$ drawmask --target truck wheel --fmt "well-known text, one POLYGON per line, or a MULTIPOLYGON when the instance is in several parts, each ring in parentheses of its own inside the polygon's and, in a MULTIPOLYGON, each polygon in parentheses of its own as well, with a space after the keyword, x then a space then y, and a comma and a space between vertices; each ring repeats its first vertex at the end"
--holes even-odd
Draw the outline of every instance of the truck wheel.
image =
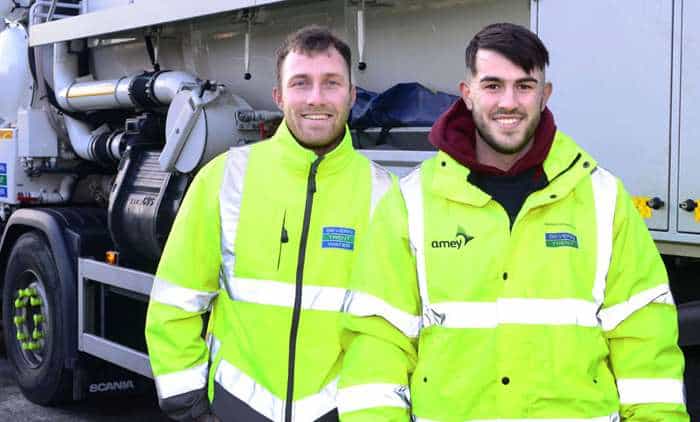
POLYGON ((15 372, 18 384, 26 398, 37 404, 48 405, 68 400, 72 391, 72 375, 64 366, 64 352, 61 342, 65 331, 60 296, 61 288, 56 267, 51 250, 43 236, 36 232, 28 232, 19 237, 12 249, 6 268, 4 287, 2 294, 4 331, 7 357, 15 372))

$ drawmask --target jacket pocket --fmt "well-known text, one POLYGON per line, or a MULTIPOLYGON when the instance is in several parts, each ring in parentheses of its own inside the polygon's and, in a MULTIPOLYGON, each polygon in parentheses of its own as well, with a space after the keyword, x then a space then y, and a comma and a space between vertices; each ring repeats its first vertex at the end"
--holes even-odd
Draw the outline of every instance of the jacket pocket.
POLYGON ((277 259, 276 270, 279 271, 281 262, 282 254, 285 244, 289 242, 288 233, 286 227, 286 209, 283 214, 283 217, 281 225, 280 236, 278 255, 277 259))

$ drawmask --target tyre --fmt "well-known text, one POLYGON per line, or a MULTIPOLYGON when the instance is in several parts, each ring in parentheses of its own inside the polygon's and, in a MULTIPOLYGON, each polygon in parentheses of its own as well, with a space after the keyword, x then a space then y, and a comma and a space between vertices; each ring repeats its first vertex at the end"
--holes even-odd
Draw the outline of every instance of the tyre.
POLYGON ((64 352, 62 341, 65 331, 64 327, 67 322, 62 318, 63 312, 61 308, 61 286, 52 252, 45 238, 39 232, 29 232, 20 236, 13 247, 7 263, 2 295, 4 336, 8 360, 13 367, 19 387, 27 399, 40 405, 50 405, 69 400, 72 392, 72 373, 64 367, 64 352))

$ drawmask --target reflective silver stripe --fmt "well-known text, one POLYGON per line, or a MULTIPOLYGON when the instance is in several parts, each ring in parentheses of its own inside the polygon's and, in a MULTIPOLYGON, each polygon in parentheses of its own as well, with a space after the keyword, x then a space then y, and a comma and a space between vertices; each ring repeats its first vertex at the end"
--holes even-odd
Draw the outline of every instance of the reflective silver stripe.
POLYGON ((235 264, 235 243, 240 214, 240 209, 245 175, 251 146, 246 146, 229 149, 226 165, 219 196, 220 204, 220 215, 222 266, 220 273, 220 285, 231 295, 229 277, 234 275, 235 264))
MULTIPOLYGON (((295 284, 269 280, 228 277, 230 282, 229 286, 231 298, 239 301, 259 304, 281 306, 292 308, 294 304, 295 294, 295 284)), ((347 290, 345 288, 324 286, 304 285, 302 289, 302 299, 301 308, 307 310, 334 311, 341 311, 347 290)))
POLYGON ((429 323, 439 325, 448 328, 494 328, 502 324, 564 325, 574 325, 590 327, 598 326, 596 315, 597 308, 595 303, 577 299, 537 299, 501 298, 494 302, 448 302, 431 304, 429 315, 430 319, 429 323))
MULTIPOLYGON (((284 421, 285 400, 281 399, 230 363, 222 359, 217 368, 215 375, 215 379, 226 391, 245 403, 260 414, 275 422, 280 422, 284 421)), ((293 410, 294 420, 299 422, 314 421, 336 408, 337 379, 327 385, 318 393, 293 402, 293 410)))
POLYGON ((612 255, 613 237, 613 226, 617 195, 617 182, 614 176, 601 167, 597 167, 591 174, 592 185, 596 217, 596 234, 597 238, 596 261, 596 266, 593 293, 594 300, 599 308, 603 305, 606 285, 606 280, 612 255))
POLYGON ((673 300, 668 285, 664 283, 650 289, 637 293, 624 302, 600 310, 598 314, 604 331, 611 331, 632 314, 652 302, 673 305, 673 300))
POLYGON ((386 192, 388 191, 392 182, 390 172, 374 162, 370 161, 371 173, 371 181, 372 179, 371 190, 370 217, 371 218, 377 205, 386 192))
POLYGON ((593 292, 594 303, 579 299, 500 299, 496 302, 451 302, 431 304, 428 295, 424 245, 424 214, 420 167, 401 180, 400 186, 408 211, 409 238, 416 260, 419 288, 422 304, 422 327, 437 324, 447 327, 494 327, 500 324, 531 324, 596 326, 600 324, 596 314, 604 302, 605 284, 612 253, 613 222, 617 195, 617 181, 611 174, 599 166, 591 175, 596 214, 597 242, 596 268, 593 292))
MULTIPOLYGON (((516 419, 486 419, 474 420, 474 419, 463 421, 466 422, 620 422, 620 418, 618 413, 614 413, 614 414, 607 416, 588 418, 560 418, 516 419)), ((426 418, 414 417, 413 422, 439 422, 426 418)))
POLYGON ((155 276, 150 296, 150 299, 160 303, 177 307, 188 312, 204 312, 210 309, 212 300, 217 296, 218 292, 213 292, 201 291, 179 286, 178 286, 155 276))
POLYGON ((661 403, 685 404, 684 386, 683 381, 674 379, 617 379, 617 386, 621 404, 661 403))
POLYGON ((419 167, 400 180, 400 188, 406 204, 408 215, 408 220, 409 240, 416 260, 417 274, 419 289, 423 311, 423 326, 428 320, 426 313, 430 302, 428 297, 424 244, 424 221, 423 198, 421 182, 421 167, 419 167))
POLYGON ((343 306, 343 311, 353 315, 364 317, 369 316, 378 316, 382 317, 402 332, 407 336, 413 338, 417 337, 419 333, 421 321, 419 316, 415 316, 399 309, 391 305, 379 298, 364 292, 354 291, 349 291, 346 297, 343 306))
POLYGON ((205 363, 200 365, 180 371, 162 375, 156 376, 155 381, 158 396, 161 400, 193 391, 199 390, 205 388, 207 383, 209 363, 205 363))
POLYGON ((368 384, 357 385, 340 389, 337 396, 338 410, 340 414, 377 407, 396 407, 410 409, 411 405, 409 388, 405 385, 393 384, 374 383, 368 384))

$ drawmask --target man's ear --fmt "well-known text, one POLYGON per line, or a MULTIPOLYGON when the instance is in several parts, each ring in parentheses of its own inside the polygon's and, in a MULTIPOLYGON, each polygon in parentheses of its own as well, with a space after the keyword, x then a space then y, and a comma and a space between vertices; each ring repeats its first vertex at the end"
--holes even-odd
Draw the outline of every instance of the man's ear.
POLYGON ((464 102, 466 106, 471 111, 473 107, 473 103, 470 97, 471 91, 470 87, 468 82, 464 81, 460 81, 459 88, 461 95, 461 97, 464 102))
POLYGON ((274 86, 272 90, 272 98, 275 103, 280 110, 283 111, 283 104, 281 88, 274 86))
POLYGON ((356 100, 357 93, 355 85, 351 85, 351 89, 350 87, 351 93, 351 99, 350 106, 351 108, 354 104, 356 100))
POLYGON ((550 82, 546 82, 543 91, 543 98, 541 107, 541 111, 545 111, 544 110, 552 93, 553 89, 552 83, 550 82))

